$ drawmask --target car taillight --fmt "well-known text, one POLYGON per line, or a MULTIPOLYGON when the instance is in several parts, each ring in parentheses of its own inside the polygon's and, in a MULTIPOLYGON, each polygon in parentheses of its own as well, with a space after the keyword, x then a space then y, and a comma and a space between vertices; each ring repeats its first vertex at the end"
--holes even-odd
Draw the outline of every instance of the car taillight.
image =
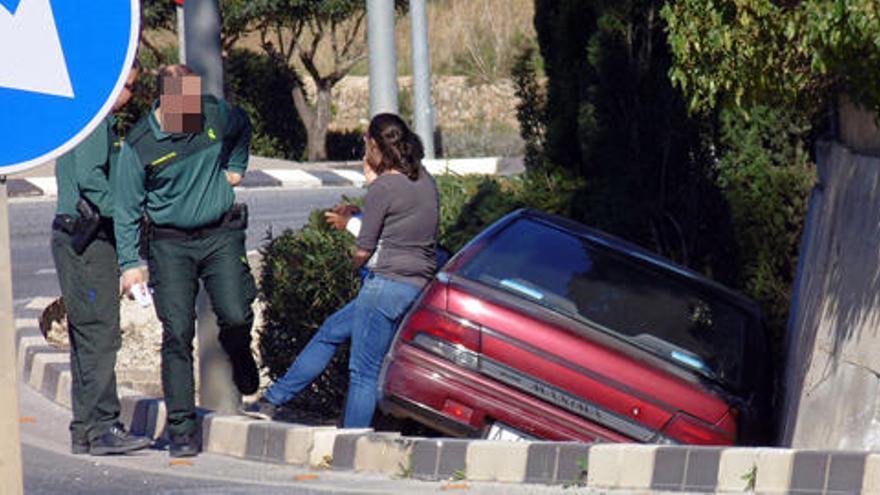
POLYGON ((664 435, 682 443, 704 445, 732 445, 734 442, 734 433, 730 431, 725 431, 699 419, 684 413, 677 413, 669 422, 663 430, 664 435))
POLYGON ((442 356, 462 366, 472 369, 478 368, 481 332, 479 326, 467 320, 429 306, 422 306, 410 316, 401 332, 401 340, 405 341, 431 352, 442 356))

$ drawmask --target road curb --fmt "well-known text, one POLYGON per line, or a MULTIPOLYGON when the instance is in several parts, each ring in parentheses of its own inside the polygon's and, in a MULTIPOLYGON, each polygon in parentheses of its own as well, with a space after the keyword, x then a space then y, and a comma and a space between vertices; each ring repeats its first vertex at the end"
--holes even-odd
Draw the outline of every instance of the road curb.
MULTIPOLYGON (((773 448, 736 448, 623 444, 586 444, 574 442, 505 442, 480 440, 403 437, 396 433, 263 421, 243 416, 225 415, 199 410, 204 451, 254 461, 383 474, 394 477, 428 480, 461 480, 584 486, 601 490, 696 492, 741 492, 818 494, 833 493, 880 494, 880 453, 845 451, 822 451, 773 448)), ((68 353, 47 345, 34 319, 17 319, 15 324, 18 362, 22 380, 54 402, 69 407, 70 373, 68 353)), ((164 435, 165 408, 162 400, 121 389, 122 420, 132 432, 158 439, 164 435)))
MULTIPOLYGON (((238 188, 246 189, 257 188, 274 188, 279 187, 301 189, 309 189, 325 187, 363 187, 364 179, 361 163, 355 162, 304 163, 259 157, 251 157, 259 165, 248 170, 238 188)), ((457 174, 463 175, 472 174, 494 175, 504 173, 516 173, 521 167, 521 159, 505 159, 498 157, 485 157, 483 158, 441 159, 424 160, 424 165, 434 175, 457 174)), ((54 176, 41 176, 17 178, 13 175, 7 180, 9 197, 57 197, 57 189, 54 176)))

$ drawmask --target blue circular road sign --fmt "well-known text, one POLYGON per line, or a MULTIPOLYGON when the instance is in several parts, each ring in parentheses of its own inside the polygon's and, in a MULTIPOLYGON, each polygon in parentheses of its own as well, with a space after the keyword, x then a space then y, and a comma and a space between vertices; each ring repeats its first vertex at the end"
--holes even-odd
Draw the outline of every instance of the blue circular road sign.
POLYGON ((111 109, 123 87, 134 59, 138 41, 140 14, 138 0, 92 0, 85 2, 73 0, 0 0, 0 125, 0 175, 24 170, 51 160, 69 150, 90 134, 111 109))

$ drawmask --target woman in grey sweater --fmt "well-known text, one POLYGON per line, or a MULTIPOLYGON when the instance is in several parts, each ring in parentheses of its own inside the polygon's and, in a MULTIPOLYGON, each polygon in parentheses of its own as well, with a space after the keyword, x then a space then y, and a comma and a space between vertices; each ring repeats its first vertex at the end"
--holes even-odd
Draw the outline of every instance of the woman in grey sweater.
MULTIPOLYGON (((439 217, 439 200, 435 181, 420 163, 424 153, 420 140, 396 114, 379 114, 372 119, 364 139, 366 147, 364 166, 368 189, 353 262, 356 269, 366 266, 368 271, 357 297, 327 319, 283 377, 271 386, 260 400, 248 408, 249 412, 271 417, 276 407, 287 402, 308 385, 324 370, 340 344, 351 338, 350 381, 343 423, 344 427, 366 427, 370 425, 376 404, 378 372, 400 319, 436 271, 436 248, 439 217)), ((359 210, 347 204, 326 213, 327 221, 342 230, 359 210)))

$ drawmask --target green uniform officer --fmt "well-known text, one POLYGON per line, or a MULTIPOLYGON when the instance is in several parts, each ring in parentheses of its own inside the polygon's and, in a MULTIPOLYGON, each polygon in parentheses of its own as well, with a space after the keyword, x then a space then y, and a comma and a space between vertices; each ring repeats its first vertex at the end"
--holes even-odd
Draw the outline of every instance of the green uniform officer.
POLYGON ((171 66, 160 71, 161 98, 152 109, 129 133, 112 176, 115 195, 115 229, 124 291, 130 291, 142 281, 137 269, 139 240, 143 242, 141 253, 148 263, 150 276, 149 283, 158 316, 163 325, 162 358, 162 380, 166 406, 171 457, 194 456, 199 450, 194 399, 193 352, 195 302, 200 278, 204 284, 217 317, 220 343, 231 358, 234 383, 243 394, 253 394, 259 386, 259 376, 250 348, 253 315, 251 305, 256 295, 256 287, 248 265, 245 249, 246 208, 235 204, 234 186, 245 173, 249 155, 250 125, 246 114, 239 108, 210 96, 201 96, 197 78, 187 66, 171 66))
MULTIPOLYGON (((72 452, 76 454, 90 453, 94 455, 117 454, 140 449, 149 445, 149 439, 129 435, 119 422, 120 405, 117 393, 115 369, 116 355, 121 343, 119 320, 119 289, 112 221, 113 201, 108 176, 116 161, 120 145, 115 129, 115 119, 109 115, 79 146, 56 161, 56 177, 58 192, 56 216, 53 222, 52 252, 67 313, 72 383, 71 398, 73 418, 70 424, 72 452)), ((130 87, 137 75, 134 68, 125 87, 114 106, 114 111, 120 108, 131 98, 130 87)))

